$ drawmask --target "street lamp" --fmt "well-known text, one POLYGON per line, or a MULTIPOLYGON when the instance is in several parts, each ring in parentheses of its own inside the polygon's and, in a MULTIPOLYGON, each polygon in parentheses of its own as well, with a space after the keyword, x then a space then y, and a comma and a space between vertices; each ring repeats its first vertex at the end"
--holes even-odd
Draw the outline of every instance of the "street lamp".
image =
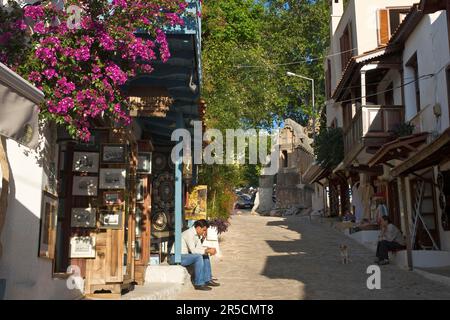
POLYGON ((313 136, 315 139, 316 135, 316 128, 315 109, 315 83, 314 79, 310 78, 300 75, 291 72, 287 72, 287 76, 296 77, 304 79, 312 82, 312 104, 313 122, 313 136))

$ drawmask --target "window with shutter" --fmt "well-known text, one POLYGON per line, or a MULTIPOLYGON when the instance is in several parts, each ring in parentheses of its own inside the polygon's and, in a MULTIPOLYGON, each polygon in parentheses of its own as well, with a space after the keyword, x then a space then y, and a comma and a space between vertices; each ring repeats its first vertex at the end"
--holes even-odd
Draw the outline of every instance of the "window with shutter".
POLYGON ((384 45, 388 43, 389 39, 389 27, 388 14, 388 10, 386 9, 382 9, 378 10, 378 45, 384 45))
POLYGON ((410 7, 397 7, 393 8, 379 9, 378 12, 378 44, 379 46, 387 44, 392 36, 406 17, 410 10, 410 7))
POLYGON ((351 24, 348 24, 340 40, 341 62, 341 67, 342 71, 344 71, 349 61, 353 55, 353 50, 352 52, 353 47, 352 45, 351 24))

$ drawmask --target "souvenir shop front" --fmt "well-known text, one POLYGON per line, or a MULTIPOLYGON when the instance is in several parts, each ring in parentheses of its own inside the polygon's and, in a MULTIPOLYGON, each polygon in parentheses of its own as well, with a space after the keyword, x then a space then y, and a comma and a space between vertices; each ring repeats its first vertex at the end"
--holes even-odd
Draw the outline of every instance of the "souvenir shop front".
POLYGON ((130 129, 116 129, 110 126, 98 126, 93 132, 91 139, 88 143, 79 143, 69 138, 61 129, 58 133, 57 142, 59 148, 58 165, 57 220, 49 234, 51 249, 40 253, 54 260, 54 275, 74 273, 84 279, 84 291, 88 294, 101 290, 113 293, 119 293, 136 282, 142 282, 149 256, 150 222, 150 191, 151 164, 153 147, 150 140, 139 140, 141 135, 139 127, 134 124, 130 129))
POLYGON ((193 131, 193 121, 201 120, 206 104, 200 100, 200 86, 199 51, 197 34, 169 34, 168 39, 172 52, 172 58, 166 63, 157 64, 153 73, 130 80, 125 88, 133 107, 130 114, 133 120, 129 128, 115 128, 112 123, 96 123, 89 143, 81 143, 74 141, 62 131, 57 134, 58 156, 57 166, 58 206, 57 222, 48 237, 54 241, 54 273, 63 275, 77 272, 84 281, 84 293, 89 294, 105 292, 117 294, 130 289, 136 284, 143 284, 152 252, 152 264, 161 262, 163 249, 161 245, 175 242, 176 257, 180 258, 182 226, 186 224, 184 217, 185 194, 196 181, 194 166, 181 164, 181 153, 174 164, 171 157, 172 150, 177 141, 172 141, 172 133, 177 127, 193 131))

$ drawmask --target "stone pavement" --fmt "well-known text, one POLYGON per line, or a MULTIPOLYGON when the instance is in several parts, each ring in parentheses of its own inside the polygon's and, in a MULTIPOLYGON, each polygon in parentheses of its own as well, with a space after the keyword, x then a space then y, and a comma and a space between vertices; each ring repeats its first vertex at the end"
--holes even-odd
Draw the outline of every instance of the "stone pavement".
POLYGON ((223 255, 222 261, 213 261, 213 276, 218 278, 222 285, 208 292, 196 291, 192 289, 186 289, 178 295, 176 299, 240 299, 244 300, 267 299, 450 299, 450 287, 429 280, 416 273, 401 269, 395 265, 381 266, 381 290, 367 290, 366 281, 369 276, 366 272, 368 266, 373 264, 374 256, 369 250, 338 231, 330 228, 328 224, 296 216, 279 218, 257 216, 246 214, 232 215, 230 230, 222 236, 221 248, 223 255), (342 265, 340 259, 339 244, 346 243, 349 247, 351 263, 347 265, 342 265))

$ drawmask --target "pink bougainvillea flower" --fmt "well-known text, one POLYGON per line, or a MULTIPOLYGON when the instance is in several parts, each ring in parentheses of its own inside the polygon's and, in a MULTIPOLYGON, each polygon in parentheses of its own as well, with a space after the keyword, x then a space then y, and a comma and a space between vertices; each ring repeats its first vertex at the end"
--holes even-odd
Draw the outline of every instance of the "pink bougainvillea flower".
POLYGON ((169 13, 166 15, 169 20, 169 21, 172 26, 177 25, 183 26, 184 24, 184 22, 183 18, 178 15, 174 13, 169 13))
POLYGON ((128 80, 128 78, 127 74, 120 69, 121 68, 116 65, 117 64, 111 63, 105 68, 106 73, 108 76, 115 84, 122 85, 128 80))
POLYGON ((71 94, 75 89, 75 84, 72 82, 67 81, 67 79, 66 77, 62 77, 57 81, 57 85, 60 90, 65 94, 71 94))
POLYGON ((85 2, 81 1, 83 9, 79 28, 72 28, 64 21, 69 21, 71 14, 52 5, 49 0, 43 1, 23 8, 16 6, 17 12, 10 21, 0 23, 0 60, 21 71, 22 75, 44 92, 47 102, 41 106, 41 112, 46 118, 64 123, 71 134, 82 140, 89 140, 91 121, 96 118, 107 116, 119 125, 129 125, 131 121, 129 114, 129 103, 120 88, 130 78, 142 73, 151 73, 154 69, 152 64, 160 58, 164 63, 171 57, 168 42, 163 30, 165 26, 172 26, 184 23, 182 16, 188 5, 185 0, 136 1, 122 0, 100 1, 95 9, 88 6, 84 6, 85 2), (25 48, 23 62, 17 58, 17 41, 12 41, 28 35, 26 22, 34 32, 25 48), (141 38, 134 32, 138 29, 143 30, 149 37, 141 38), (15 42, 16 47, 10 46, 7 50, 3 48, 15 42))
POLYGON ((188 6, 188 3, 186 2, 182 2, 179 4, 179 8, 183 11, 185 11, 188 6))
POLYGON ((71 97, 67 97, 58 102, 56 109, 56 112, 60 114, 67 114, 68 111, 74 107, 74 102, 72 98, 71 97))
POLYGON ((57 63, 56 52, 57 51, 53 48, 52 48, 41 47, 36 50, 36 56, 40 59, 46 63, 50 66, 55 67, 57 63))
POLYGON ((104 33, 102 33, 99 38, 100 42, 100 44, 105 50, 110 51, 116 50, 115 49, 115 45, 114 41, 108 34, 104 33))
POLYGON ((74 54, 75 60, 80 61, 88 61, 90 58, 90 51, 88 47, 87 46, 83 46, 83 47, 74 50, 74 54))
POLYGON ((126 0, 113 0, 112 3, 113 5, 124 8, 127 8, 128 5, 126 0))
POLYGON ((29 80, 34 83, 38 83, 42 81, 42 77, 41 76, 38 72, 34 71, 32 72, 31 72, 29 76, 29 80))
POLYGON ((39 5, 29 5, 25 7, 24 8, 24 16, 27 18, 29 18, 36 21, 43 17, 44 17, 45 14, 43 6, 39 5))
POLYGON ((45 26, 44 22, 40 21, 41 22, 37 22, 33 27, 33 30, 38 33, 41 34, 45 34, 49 31, 48 30, 45 26))
POLYGON ((43 71, 43 74, 46 78, 50 80, 51 79, 54 77, 58 76, 57 75, 56 71, 53 69, 47 69, 43 71))

